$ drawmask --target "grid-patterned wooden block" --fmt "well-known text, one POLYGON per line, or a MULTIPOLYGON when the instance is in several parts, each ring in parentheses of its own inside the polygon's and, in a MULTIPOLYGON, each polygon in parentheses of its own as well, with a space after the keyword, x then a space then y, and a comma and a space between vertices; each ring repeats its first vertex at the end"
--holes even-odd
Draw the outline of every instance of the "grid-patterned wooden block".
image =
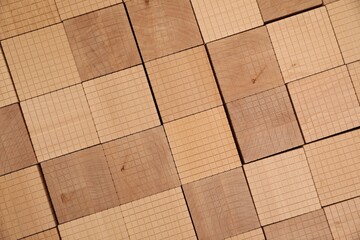
POLYGON ((142 63, 140 57, 136 44, 123 4, 117 5, 71 19, 64 22, 64 25, 80 76, 82 81, 90 79, 126 68, 142 63))
POLYGON ((157 112, 151 92, 142 65, 134 67, 83 83, 84 88, 101 142, 105 142, 114 139, 118 138, 151 128, 160 124, 159 118, 157 112))
POLYGON ((222 104, 221 98, 212 71, 205 48, 201 46, 152 61, 147 63, 146 67, 161 115, 164 122, 170 121, 212 108, 222 104))
POLYGON ((320 72, 343 64, 342 56, 328 15, 325 7, 322 7, 272 23, 267 26, 274 48, 285 82, 288 82, 320 72))
POLYGON ((325 5, 335 2, 340 0, 323 0, 323 4, 325 5))
POLYGON ((253 230, 239 235, 232 237, 224 239, 226 240, 265 240, 265 237, 261 228, 260 228, 253 230))
POLYGON ((256 0, 191 0, 205 43, 237 33, 262 25, 263 25, 262 19, 256 0))
POLYGON ((25 237, 51 228, 55 226, 54 220, 41 177, 37 166, 34 166, 0 177, 0 217, 1 221, 0 228, 0 233, 1 239, 13 240, 25 237))
POLYGON ((344 58, 345 63, 349 63, 355 61, 360 60, 360 43, 359 45, 360 37, 360 0, 342 0, 335 3, 327 5, 326 7, 328 10, 329 14, 342 54, 344 58))
POLYGON ((12 0, 0 1, 0 39, 4 39, 41 28, 55 23, 60 21, 60 20, 56 5, 54 0, 28 0, 24 1, 12 0))
POLYGON ((347 65, 352 81, 357 95, 359 102, 360 100, 360 61, 347 65))
POLYGON ((99 239, 104 240, 115 240, 113 239, 129 240, 129 238, 123 217, 120 207, 116 207, 108 210, 103 211, 63 224, 59 225, 59 230, 62 240, 95 240, 99 239))
POLYGON ((81 85, 77 85, 57 91, 22 102, 21 105, 37 157, 39 162, 59 156, 100 143, 99 142, 95 127, 83 89, 81 85))
POLYGON ((199 239, 204 239, 208 240, 217 239, 224 239, 233 236, 258 228, 260 225, 252 199, 242 168, 238 168, 232 170, 190 183, 183 186, 184 192, 199 239))
POLYGON ((2 53, 0 52, 0 107, 1 107, 17 102, 17 96, 15 91, 13 85, 10 75, 8 71, 6 63, 2 53))
POLYGON ((191 239, 196 239, 196 237, 183 194, 181 188, 176 188, 164 192, 122 205, 121 206, 128 232, 131 240, 150 239, 164 240, 167 239, 176 239, 180 240, 191 239))
POLYGON ((331 204, 351 198, 360 195, 360 130, 356 130, 320 141, 306 145, 305 146, 305 150, 320 200, 322 206, 331 204))
POLYGON ((192 8, 189 0, 179 0, 175 1, 159 0, 153 0, 149 1, 145 0, 126 0, 126 4, 139 46, 144 60, 147 61, 167 55, 202 44, 202 40, 192 8))
POLYGON ((333 240, 332 235, 325 215, 323 209, 315 211, 293 218, 271 225, 265 227, 264 229, 266 236, 267 240, 333 240))
POLYGON ((179 174, 182 183, 184 184, 219 173, 241 166, 241 164, 228 122, 225 112, 223 107, 218 107, 200 113, 165 124, 165 129, 179 174))
POLYGON ((306 142, 309 142, 353 128, 360 125, 360 107, 348 72, 346 66, 342 66, 293 82, 288 85, 289 90, 299 121, 306 142))
POLYGON ((274 89, 235 101, 227 104, 230 116, 241 151, 245 162, 249 162, 267 156, 298 146, 303 144, 303 139, 301 133, 286 87, 282 86, 274 89))
POLYGON ((58 24, 52 26, 12 38, 2 42, 5 54, 15 85, 20 100, 24 100, 81 82, 68 41, 64 28, 62 24, 58 24))
POLYGON ((273 156, 244 166, 246 174, 261 224, 266 225, 293 217, 319 209, 321 207, 306 158, 304 150, 301 148, 273 156))
POLYGON ((65 222, 94 213, 119 205, 115 188, 103 150, 102 146, 98 145, 87 149, 47 161, 41 164, 49 191, 55 210, 58 221, 61 223, 65 222))
POLYGON ((28 237, 27 237, 22 240, 60 240, 57 229, 56 228, 52 228, 52 229, 44 231, 28 237))
POLYGON ((112 141, 103 145, 104 150, 121 204, 149 196, 179 186, 180 182, 163 127, 160 126, 155 128, 138 133, 118 140, 112 141))

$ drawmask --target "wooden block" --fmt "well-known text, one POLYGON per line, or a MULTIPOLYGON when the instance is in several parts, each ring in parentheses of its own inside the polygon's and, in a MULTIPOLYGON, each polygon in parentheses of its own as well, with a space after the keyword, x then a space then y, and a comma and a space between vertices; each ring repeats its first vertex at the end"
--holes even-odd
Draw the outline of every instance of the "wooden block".
POLYGON ((321 209, 306 214, 277 223, 267 226, 264 229, 266 236, 268 240, 328 240, 333 240, 332 235, 325 215, 323 209, 321 209))
POLYGON ((119 202, 106 159, 103 151, 102 146, 95 146, 87 149, 47 161, 41 164, 52 202, 54 206, 57 218, 60 223, 66 222, 119 205, 119 202))
POLYGON ((285 85, 274 89, 235 101, 227 104, 233 127, 245 162, 250 162, 303 144, 303 140, 297 120, 295 115, 285 85))
POLYGON ((37 166, 34 166, 0 177, 0 217, 1 221, 0 228, 0 233, 1 239, 13 240, 25 237, 51 228, 55 226, 55 223, 40 174, 37 166))
POLYGON ((38 233, 29 237, 23 238, 23 240, 60 240, 57 229, 55 228, 51 228, 53 229, 47 230, 43 232, 38 233))
POLYGON ((323 0, 323 4, 325 5, 335 2, 340 0, 323 0))
POLYGON ((160 126, 155 128, 126 137, 118 140, 112 141, 103 145, 104 150, 121 204, 142 198, 170 189, 180 186, 180 182, 163 127, 160 126))
POLYGON ((14 103, 18 101, 16 93, 14 89, 12 81, 4 58, 1 52, 0 53, 0 107, 1 107, 14 103))
POLYGON ((320 204, 304 151, 300 148, 295 150, 276 155, 244 166, 247 178, 259 217, 262 226, 287 219, 293 217, 319 209, 321 208, 320 204))
POLYGON ((224 99, 227 103, 241 98, 267 90, 284 84, 280 70, 265 26, 236 35, 208 44, 209 51, 224 99))
POLYGON ((360 107, 348 72, 346 66, 342 66, 293 82, 288 85, 289 90, 300 124, 306 143, 356 127, 360 125, 360 107))
POLYGON ((226 240, 265 240, 265 235, 264 237, 263 230, 260 228, 253 230, 239 235, 232 237, 224 239, 226 240))
POLYGON ((335 3, 326 6, 341 50, 345 63, 348 63, 360 60, 360 43, 359 45, 360 37, 360 0, 342 0, 335 3))
POLYGON ((58 24, 9 39, 2 42, 4 50, 19 98, 21 101, 27 99, 69 86, 80 82, 80 79, 67 38, 64 28, 62 24, 58 24))
POLYGON ((242 168, 238 168, 197 181, 183 185, 184 192, 195 227, 199 239, 205 239, 209 240, 216 239, 223 239, 255 229, 260 226, 253 201, 250 194, 242 168))
POLYGON ((259 9, 256 0, 191 0, 204 40, 206 43, 218 39, 244 31, 253 28, 263 25, 263 23, 259 9))
POLYGON ((360 61, 359 61, 351 64, 347 65, 352 81, 353 84, 359 101, 360 101, 360 61))
POLYGON ((101 142, 104 142, 128 135, 160 125, 160 122, 143 67, 141 65, 108 75, 83 83, 84 88, 101 142))
POLYGON ((60 19, 55 2, 54 0, 28 0, 24 1, 12 0, 8 0, 0 2, 0 40, 11 37, 41 28, 60 22, 60 19))
POLYGON ((189 0, 179 0, 175 1, 159 0, 143 1, 145 0, 126 0, 126 4, 135 33, 141 52, 143 59, 147 61, 167 55, 202 44, 202 40, 192 8, 189 0))
POLYGON ((59 224, 59 229, 62 240, 94 240, 98 239, 105 240, 115 240, 113 239, 129 240, 129 238, 123 217, 120 207, 116 207, 108 210, 103 211, 63 224, 59 224))
POLYGON ((132 31, 123 5, 121 4, 84 15, 65 21, 64 25, 75 60, 80 77, 82 81, 94 78, 142 63, 140 57, 132 31))
POLYGON ((317 73, 343 64, 342 56, 328 15, 325 7, 321 7, 316 9, 293 16, 267 25, 272 43, 285 81, 286 83, 291 81, 317 73))
POLYGON ((217 107, 188 117, 173 121, 164 125, 180 178, 183 184, 187 183, 219 173, 241 166, 241 164, 228 122, 225 112, 223 107, 217 107))
POLYGON ((355 197, 360 195, 360 164, 359 160, 360 156, 360 130, 356 130, 313 143, 305 145, 305 149, 309 164, 322 206, 328 205, 351 198, 355 197))
POLYGON ((77 85, 57 91, 22 102, 21 105, 35 151, 39 162, 56 157, 85 148, 99 143, 99 141, 89 107, 86 100, 85 94, 81 85, 77 85))
POLYGON ((164 122, 170 121, 190 115, 221 105, 222 103, 216 83, 207 55, 205 48, 201 46, 152 61, 146 63, 146 67, 161 115, 164 122))
POLYGON ((181 188, 176 188, 164 192, 141 199, 121 206, 128 232, 131 240, 152 239, 160 240, 171 239, 177 239, 181 240, 192 239, 197 240, 181 188))

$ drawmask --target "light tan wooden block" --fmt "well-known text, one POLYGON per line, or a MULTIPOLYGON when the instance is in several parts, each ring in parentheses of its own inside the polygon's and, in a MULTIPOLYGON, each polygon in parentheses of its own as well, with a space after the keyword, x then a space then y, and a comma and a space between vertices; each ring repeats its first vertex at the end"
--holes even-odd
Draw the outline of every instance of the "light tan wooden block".
POLYGON ((323 0, 323 4, 325 5, 335 2, 340 0, 323 0))
POLYGON ((255 229, 260 226, 253 201, 252 202, 251 196, 242 168, 238 168, 232 170, 190 183, 183 185, 184 192, 196 230, 199 239, 213 240, 214 239, 223 239, 255 229))
POLYGON ((88 147, 99 143, 99 141, 89 107, 86 100, 85 94, 81 85, 78 85, 60 90, 22 102, 21 105, 35 151, 39 162, 56 157, 88 147))
POLYGON ((84 88, 101 142, 105 142, 151 128, 160 124, 153 98, 142 66, 140 65, 135 67, 124 70, 89 81, 83 83, 84 88))
POLYGON ((360 164, 359 160, 360 156, 360 130, 356 130, 313 143, 305 145, 305 149, 309 164, 322 206, 328 205, 360 195, 360 164))
POLYGON ((205 43, 218 39, 256 27, 264 24, 263 23, 259 9, 256 0, 191 0, 205 43))
POLYGON ((270 157, 263 160, 248 164, 244 166, 247 178, 259 217, 262 226, 266 225, 300 215, 309 212, 320 209, 320 204, 303 148, 301 148, 270 157))
POLYGON ((356 127, 360 125, 360 107, 348 72, 346 66, 336 68, 293 82, 288 85, 289 90, 300 124, 306 142, 310 142, 334 134, 356 127))
POLYGON ((347 65, 352 81, 353 84, 359 101, 360 101, 360 61, 359 61, 351 64, 347 65))
POLYGON ((227 238, 224 240, 265 240, 265 237, 261 228, 257 228, 259 229, 252 230, 248 232, 232 237, 227 238))
POLYGON ((218 107, 188 117, 173 121, 164 125, 180 178, 183 184, 187 183, 219 173, 241 166, 241 164, 228 122, 225 112, 223 107, 218 107))
POLYGON ((345 63, 349 63, 355 61, 360 60, 360 43, 359 45, 360 37, 360 0, 341 0, 326 6, 340 47, 345 63))
POLYGON ((167 239, 181 240, 190 239, 197 239, 193 227, 183 194, 181 188, 176 188, 164 192, 141 199, 121 206, 128 232, 131 240, 150 239, 164 240, 167 239))
POLYGON ((284 79, 286 83, 291 81, 317 73, 344 64, 331 23, 325 7, 321 7, 316 9, 293 16, 267 25, 274 48, 284 79))
POLYGON ((0 233, 1 239, 8 240, 19 239, 51 228, 55 226, 55 222, 51 210, 40 174, 37 166, 34 166, 0 177, 0 217, 1 221, 0 228, 0 233))
POLYGON ((0 51, 0 107, 1 107, 14 103, 18 101, 16 93, 14 89, 12 81, 3 55, 0 51))
POLYGON ((15 85, 20 101, 30 98, 69 86, 80 82, 79 76, 67 38, 64 28, 62 24, 58 24, 9 39, 2 42, 5 54, 15 85))
POLYGON ((205 48, 201 46, 152 61, 146 63, 146 67, 161 115, 164 122, 170 121, 212 108, 222 104, 221 98, 213 74, 207 55, 205 48))
POLYGON ((38 233, 29 237, 23 238, 23 240, 60 240, 58 233, 59 232, 55 229, 57 228, 53 228, 49 230, 47 230, 43 232, 38 233))

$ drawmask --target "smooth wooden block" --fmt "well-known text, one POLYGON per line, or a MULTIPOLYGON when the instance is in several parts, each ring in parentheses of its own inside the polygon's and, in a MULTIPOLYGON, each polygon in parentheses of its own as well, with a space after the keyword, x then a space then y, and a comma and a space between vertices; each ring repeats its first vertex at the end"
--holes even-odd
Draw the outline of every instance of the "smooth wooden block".
POLYGON ((191 0, 204 40, 206 43, 218 39, 244 31, 253 28, 263 25, 263 23, 259 9, 256 0, 191 0))
POLYGON ((306 142, 310 142, 334 134, 356 127, 360 125, 360 107, 348 72, 346 66, 336 68, 293 82, 288 85, 289 90, 300 125, 306 142))
POLYGON ((335 2, 340 0, 323 0, 323 4, 325 5, 335 2))
POLYGON ((86 98, 81 84, 57 91, 22 102, 21 105, 38 161, 40 162, 88 147, 99 143, 99 141, 86 98))
POLYGON ((164 124, 165 129, 181 181, 184 184, 219 173, 241 166, 241 164, 224 109, 220 106, 194 115, 164 124))
POLYGON ((126 4, 135 33, 141 52, 143 59, 147 61, 187 49, 199 45, 203 43, 191 5, 190 0, 179 0, 175 1, 161 0, 153 0, 149 1, 145 0, 126 0, 126 4))
POLYGON ((124 70, 89 81, 83 83, 86 95, 99 136, 102 143, 108 141, 135 133, 144 130, 160 125, 160 122, 143 67, 140 65, 135 67, 124 70))
POLYGON ((29 237, 23 238, 23 240, 60 240, 58 233, 56 229, 57 228, 53 228, 49 230, 47 230, 43 232, 38 233, 29 237))
POLYGON ((304 143, 296 117, 294 112, 285 85, 274 89, 235 101, 227 104, 232 124, 245 162, 250 162, 260 158, 268 156, 303 144, 304 143))
POLYGON ((263 230, 260 228, 253 230, 239 235, 232 237, 224 239, 226 240, 265 240, 265 235, 264 237, 263 230))
POLYGON ((164 192, 141 199, 121 206, 128 232, 131 240, 151 239, 162 240, 172 239, 176 240, 197 239, 193 227, 181 188, 176 188, 164 192))
POLYGON ((351 64, 347 65, 352 81, 353 84, 359 101, 360 101, 360 61, 359 61, 351 64))
POLYGON ((80 78, 73 57, 64 28, 62 23, 55 25, 22 35, 6 40, 2 42, 4 50, 19 98, 21 101, 75 84, 80 82, 80 78))
POLYGON ((305 145, 305 150, 320 200, 322 206, 331 204, 351 198, 355 197, 360 195, 360 130, 356 130, 313 143, 305 145))
POLYGON ((1 107, 17 102, 17 96, 15 91, 13 85, 4 57, 2 53, 0 51, 0 107, 1 107))
POLYGON ((304 150, 301 148, 270 157, 260 161, 244 165, 247 178, 257 211, 260 221, 262 226, 290 218, 319 209, 321 207, 306 158, 304 150))
POLYGON ((223 239, 255 229, 260 226, 253 201, 250 194, 242 168, 238 168, 230 171, 212 176, 201 180, 186 184, 183 187, 185 195, 190 211, 199 239, 213 240, 214 239, 223 239))
POLYGON ((37 166, 34 166, 0 177, 0 217, 1 221, 0 228, 0 233, 1 239, 8 240, 13 240, 18 239, 55 227, 55 223, 40 174, 37 166))
POLYGON ((208 44, 209 51, 224 99, 228 103, 235 100, 264 91, 284 84, 280 70, 269 36, 265 27, 261 27, 208 44))
POLYGON ((293 16, 267 25, 269 33, 284 79, 285 83, 304 77, 332 68, 342 65, 343 61, 331 23, 325 7, 321 7, 316 9, 293 16))
POLYGON ((141 63, 140 56, 136 44, 123 4, 120 4, 77 17, 64 22, 65 28, 81 80, 83 81, 124 69, 141 63))
POLYGON ((222 103, 221 98, 216 83, 207 55, 205 48, 201 46, 152 61, 146 63, 146 67, 161 115, 164 122, 167 122, 193 114, 221 105, 222 103))

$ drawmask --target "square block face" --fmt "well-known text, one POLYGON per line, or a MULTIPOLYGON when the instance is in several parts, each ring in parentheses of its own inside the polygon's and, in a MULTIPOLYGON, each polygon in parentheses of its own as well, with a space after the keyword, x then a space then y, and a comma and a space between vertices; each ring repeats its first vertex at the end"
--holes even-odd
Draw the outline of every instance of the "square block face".
POLYGON ((142 66, 137 66, 83 83, 84 88, 101 142, 105 142, 151 128, 160 124, 159 119, 151 92, 142 66))
POLYGON ((349 63, 355 61, 360 60, 360 47, 359 43, 360 39, 360 1, 356 0, 342 0, 332 4, 326 6, 338 41, 340 46, 341 51, 344 58, 345 63, 349 63))
POLYGON ((187 184, 183 186, 184 192, 199 239, 222 239, 255 229, 260 226, 254 205, 246 181, 242 168, 238 168, 233 170, 206 178, 198 181, 187 184))
POLYGON ((179 186, 180 182, 163 127, 161 126, 155 128, 104 144, 103 147, 110 169, 121 204, 142 198, 179 186))
POLYGON ((46 182, 55 210, 58 221, 61 223, 65 222, 94 213, 119 205, 119 203, 114 184, 112 180, 108 165, 101 145, 86 149, 45 162, 41 165, 43 170, 46 182))
POLYGON ((147 61, 187 49, 203 43, 193 11, 189 0, 179 0, 175 1, 161 0, 153 0, 149 1, 139 0, 128 0, 126 4, 135 33, 141 52, 143 59, 147 61))
POLYGON ((223 107, 219 107, 165 124, 165 128, 166 132, 181 181, 184 184, 219 173, 241 166, 241 163, 223 107))
POLYGON ((72 85, 80 82, 80 78, 73 57, 64 28, 62 24, 58 24, 9 39, 2 42, 4 50, 20 101, 30 98, 72 85))
POLYGON ((239 235, 232 237, 224 239, 226 240, 265 240, 265 237, 261 228, 260 228, 253 230, 239 235))
POLYGON ((1 107, 17 102, 17 96, 15 91, 13 85, 5 60, 0 50, 0 107, 1 107))
POLYGON ((65 21, 64 25, 75 60, 80 77, 82 81, 90 79, 126 68, 142 63, 140 57, 132 31, 123 5, 121 4, 84 15, 65 21))
POLYGON ((86 100, 85 94, 81 85, 77 85, 72 87, 61 90, 22 102, 21 105, 28 128, 33 145, 39 162, 59 156, 94 145, 99 143, 99 141, 89 107, 86 100))
POLYGON ((164 192, 141 199, 121 206, 128 232, 131 240, 152 239, 162 240, 169 239, 180 239, 184 240, 191 239, 197 239, 193 227, 191 220, 181 188, 176 188, 164 192))
POLYGON ((180 118, 218 106, 222 104, 221 99, 211 67, 204 46, 194 48, 146 63, 146 67, 162 118, 166 122, 180 118))
POLYGON ((5 1, 1 1, 0 8, 0 39, 4 39, 7 38, 48 26, 60 21, 59 15, 54 0, 28 0, 24 1, 12 0, 7 0, 5 1))
POLYGON ((293 218, 271 225, 265 227, 264 229, 266 236, 268 240, 323 240, 333 240, 331 233, 324 211, 321 209, 316 211, 315 211, 293 218))
POLYGON ((360 125, 360 110, 359 103, 357 98, 348 72, 346 66, 340 67, 293 82, 288 85, 289 90, 299 121, 306 142, 310 142, 334 134, 356 127, 360 125))
POLYGON ((285 82, 288 82, 317 73, 343 64, 342 56, 328 15, 325 7, 322 7, 272 23, 267 26, 274 48, 285 82))
POLYGON ((57 228, 54 228, 31 236, 29 237, 23 238, 23 240, 60 240, 58 233, 56 229, 57 228))
POLYGON ((94 239, 111 240, 118 239, 125 240, 129 240, 128 234, 120 207, 116 207, 108 210, 103 211, 63 224, 59 224, 59 230, 62 240, 83 240, 94 239))
POLYGON ((319 209, 321 207, 308 165, 304 151, 300 148, 295 150, 276 155, 244 166, 247 178, 259 217, 262 226, 290 218, 319 209))
POLYGON ((325 5, 335 2, 340 1, 338 0, 323 0, 323 4, 325 5))
POLYGON ((352 81, 359 101, 360 97, 360 61, 347 65, 352 81))
POLYGON ((322 206, 328 205, 351 198, 355 197, 360 195, 360 130, 356 130, 320 141, 306 145, 305 146, 305 150, 313 177, 322 206))
POLYGON ((2 175, 37 163, 36 157, 31 143, 21 111, 17 103, 6 107, 0 108, 0 166, 0 175, 2 175))
POLYGON ((205 42, 209 42, 221 38, 259 26, 264 24, 263 23, 262 19, 256 0, 191 0, 205 42))
POLYGON ((0 230, 0 236, 4 239, 19 239, 45 230, 54 227, 55 223, 40 174, 38 168, 34 166, 0 177, 0 217, 1 221, 0 230))
POLYGON ((285 86, 283 86, 239 100, 227 104, 230 116, 241 151, 245 162, 248 162, 274 154, 303 144, 303 139, 285 86))
POLYGON ((259 28, 208 44, 208 47, 213 65, 217 76, 222 93, 227 103, 241 98, 267 90, 284 84, 278 63, 273 50, 271 42, 265 27, 259 28))

